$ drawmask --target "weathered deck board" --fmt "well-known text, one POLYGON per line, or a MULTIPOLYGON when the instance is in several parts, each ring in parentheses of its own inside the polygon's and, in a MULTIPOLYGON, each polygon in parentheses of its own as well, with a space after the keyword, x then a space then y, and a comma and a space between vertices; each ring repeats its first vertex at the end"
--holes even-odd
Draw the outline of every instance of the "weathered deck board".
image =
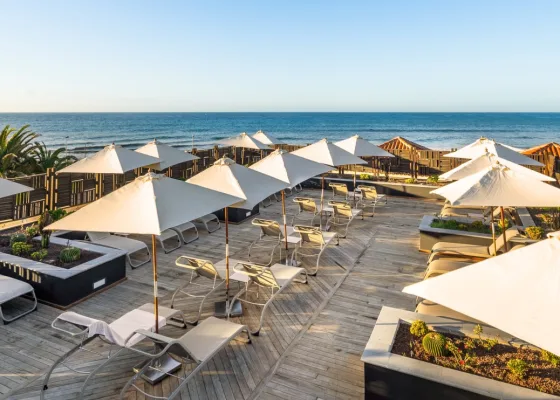
MULTIPOLYGON (((235 340, 218 354, 183 390, 179 399, 245 399, 252 398, 275 399, 342 399, 361 398, 363 391, 363 370, 359 357, 383 304, 411 309, 413 300, 399 292, 402 287, 419 279, 424 268, 426 256, 418 252, 418 224, 423 214, 434 212, 439 207, 435 202, 403 198, 391 198, 388 205, 379 206, 374 217, 354 221, 347 237, 324 253, 318 276, 311 277, 308 285, 295 283, 279 296, 269 309, 261 334, 249 345, 235 340)), ((52 329, 49 324, 60 311, 41 304, 39 311, 6 326, 0 326, 0 396, 16 399, 37 399, 42 382, 41 378, 53 361, 76 343, 52 329)), ((73 307, 73 311, 110 322, 126 312, 152 300, 152 273, 149 264, 128 272, 128 280, 73 307)), ((176 257, 184 253, 218 262, 224 255, 224 229, 209 235, 202 231, 200 239, 169 254, 158 251, 161 304, 170 304, 172 291, 187 279, 187 273, 174 265, 176 257)), ((142 358, 132 352, 124 352, 87 386, 86 399, 115 399, 131 374, 131 367, 142 358)), ((46 395, 46 399, 74 399, 85 378, 60 366, 52 377, 46 395)), ((230 248, 234 258, 246 259, 249 242, 258 236, 259 230, 248 222, 231 226, 230 248)), ((169 394, 178 384, 177 378, 170 378, 155 386, 140 382, 146 393, 159 396, 169 394)), ((198 308, 198 301, 179 295, 174 306, 192 317, 198 308)), ((88 353, 82 353, 70 365, 93 369, 101 357, 88 353)), ((246 307, 243 317, 235 320, 255 326, 258 322, 259 311, 256 307, 246 307)), ((281 220, 279 203, 261 210, 262 218, 281 220)), ((223 298, 223 290, 205 302, 202 318, 212 315, 214 301, 223 298)), ((160 331, 167 335, 177 337, 184 333, 183 329, 168 325, 160 331)), ((95 340, 87 346, 107 354, 109 347, 95 340)), ((141 392, 129 391, 128 399, 147 399, 141 392)), ((254 261, 266 260, 265 253, 255 253, 254 261)), ((288 198, 288 214, 296 210, 288 198)), ((317 197, 318 193, 311 191, 307 195, 317 197)))

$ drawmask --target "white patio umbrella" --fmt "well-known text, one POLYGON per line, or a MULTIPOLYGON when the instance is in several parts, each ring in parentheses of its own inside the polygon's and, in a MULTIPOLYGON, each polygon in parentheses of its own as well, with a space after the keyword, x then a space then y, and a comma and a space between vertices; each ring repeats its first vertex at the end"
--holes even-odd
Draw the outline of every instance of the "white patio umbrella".
MULTIPOLYGON (((358 157, 394 157, 394 155, 377 146, 366 140, 357 135, 351 137, 334 143, 337 146, 358 157)), ((354 190, 356 187, 356 172, 354 172, 354 180, 353 178, 354 190)), ((355 200, 355 189, 354 191, 354 202, 355 200)))
MULTIPOLYGON (((292 152, 293 154, 316 162, 334 167, 345 165, 360 164, 366 164, 366 162, 360 158, 352 154, 324 138, 321 140, 305 147, 292 152)), ((322 189, 321 194, 321 210, 323 209, 324 193, 324 174, 321 177, 321 185, 322 189)))
POLYGON ((269 134, 261 130, 260 130, 255 133, 257 134, 252 135, 253 138, 266 145, 272 146, 285 144, 285 143, 276 138, 269 134))
MULTIPOLYGON (((254 164, 249 168, 262 173, 271 176, 284 182, 288 188, 293 188, 298 184, 310 178, 330 171, 331 167, 298 156, 280 149, 273 152, 265 158, 254 164)), ((285 201, 285 194, 283 189, 281 193, 285 243, 286 255, 288 250, 287 227, 285 201)))
POLYGON ((135 150, 136 152, 148 155, 159 159, 159 170, 164 170, 173 166, 181 163, 199 159, 199 157, 178 149, 154 139, 154 140, 135 150))
POLYGON ((157 255, 155 235, 159 235, 165 230, 203 216, 216 210, 230 205, 239 202, 241 198, 226 194, 150 172, 137 178, 128 184, 56 222, 50 225, 45 229, 54 230, 72 230, 98 232, 109 232, 139 234, 148 234, 152 236, 152 260, 154 284, 154 309, 156 325, 156 332, 158 327, 158 292, 157 255))
POLYGON ((405 287, 403 292, 421 297, 493 326, 527 342, 556 354, 560 354, 560 344, 557 333, 560 328, 560 319, 556 317, 560 306, 560 231, 548 238, 510 253, 503 254, 439 276, 405 287))
MULTIPOLYGON (((520 173, 498 163, 479 172, 432 191, 431 193, 440 195, 449 200, 452 206, 482 206, 501 207, 502 227, 505 227, 503 206, 520 207, 553 207, 560 206, 560 189, 533 178, 525 174, 520 173)), ((505 240, 505 229, 503 229, 504 238, 505 240)), ((505 248, 507 252, 507 242, 505 248)))
POLYGON ((446 180, 458 180, 478 172, 498 163, 507 167, 514 171, 524 174, 534 179, 545 181, 555 182, 555 179, 520 165, 499 157, 491 153, 486 153, 480 156, 462 164, 455 168, 441 175, 440 178, 446 180))
POLYGON ((35 189, 9 180, 0 178, 0 198, 8 197, 14 195, 21 193, 32 191, 35 189))
POLYGON ((533 166, 543 166, 543 164, 531 158, 519 153, 518 149, 496 142, 493 140, 485 138, 481 138, 476 141, 454 152, 444 155, 444 157, 456 158, 473 159, 478 157, 488 152, 502 158, 517 164, 533 166))
MULTIPOLYGON (((263 150, 269 150, 270 148, 265 144, 250 136, 244 132, 236 136, 221 140, 218 143, 230 146, 242 148, 242 155, 241 157, 243 162, 244 156, 244 152, 246 148, 250 149, 261 150, 261 155, 263 150)), ((234 153, 234 157, 237 162, 235 150, 234 153)))
POLYGON ((194 176, 186 181, 189 183, 231 195, 242 199, 242 200, 224 207, 224 211, 226 244, 226 302, 225 306, 227 311, 229 299, 229 234, 228 207, 248 209, 252 209, 267 197, 285 188, 287 184, 280 180, 245 167, 236 163, 227 157, 224 157, 217 161, 210 167, 194 176))

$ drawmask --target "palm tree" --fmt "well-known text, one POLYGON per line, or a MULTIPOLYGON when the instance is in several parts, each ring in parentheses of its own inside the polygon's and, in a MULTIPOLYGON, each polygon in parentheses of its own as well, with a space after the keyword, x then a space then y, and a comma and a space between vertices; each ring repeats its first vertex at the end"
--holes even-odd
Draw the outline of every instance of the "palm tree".
POLYGON ((60 170, 78 160, 75 156, 62 154, 67 150, 63 147, 52 151, 47 149, 46 145, 42 142, 36 144, 36 145, 30 153, 34 160, 34 166, 35 172, 44 173, 49 168, 54 168, 54 170, 60 170))
POLYGON ((40 135, 28 129, 29 125, 22 126, 19 130, 7 124, 2 130, 0 134, 0 177, 8 177, 22 175, 29 166, 28 163, 31 152, 35 146, 34 140, 40 135))

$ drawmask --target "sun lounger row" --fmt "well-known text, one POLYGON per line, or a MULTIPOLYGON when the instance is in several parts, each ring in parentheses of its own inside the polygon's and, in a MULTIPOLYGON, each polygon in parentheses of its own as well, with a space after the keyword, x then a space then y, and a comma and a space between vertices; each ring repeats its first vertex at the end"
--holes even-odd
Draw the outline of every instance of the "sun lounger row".
MULTIPOLYGON (((151 253, 149 248, 143 241, 132 239, 122 235, 105 232, 88 232, 87 235, 90 241, 96 244, 119 249, 126 251, 126 258, 131 268, 135 269, 151 261, 151 253), (130 255, 140 252, 145 253, 148 258, 135 262, 130 255)), ((166 254, 179 248, 184 244, 188 244, 199 238, 198 230, 195 224, 191 222, 187 222, 162 232, 161 235, 156 235, 156 239, 166 254), (168 243, 171 240, 177 244, 169 247, 168 243), (190 236, 185 233, 192 232, 190 236)), ((203 224, 208 233, 212 233, 221 227, 218 217, 213 214, 209 214, 193 222, 203 224)))

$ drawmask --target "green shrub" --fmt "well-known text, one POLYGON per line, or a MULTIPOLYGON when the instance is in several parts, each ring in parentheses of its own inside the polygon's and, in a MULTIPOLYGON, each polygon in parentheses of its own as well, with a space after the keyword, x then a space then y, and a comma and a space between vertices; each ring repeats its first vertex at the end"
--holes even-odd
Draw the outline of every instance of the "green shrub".
POLYGON ((429 330, 425 322, 421 320, 415 320, 411 325, 410 329, 410 333, 415 336, 418 337, 424 337, 428 332, 429 334, 429 330))
POLYGON ((544 236, 544 232, 543 228, 534 226, 528 226, 530 227, 525 228, 525 233, 527 237, 533 240, 539 240, 543 238, 544 236))
POLYGON ((430 332, 424 336, 422 341, 422 345, 425 351, 430 355, 438 357, 447 355, 446 340, 445 336, 439 333, 434 332, 430 332))
POLYGON ((25 230, 25 234, 28 241, 32 239, 33 237, 37 236, 39 232, 37 227, 34 225, 30 225, 32 226, 28 226, 25 230))
POLYGON ((548 362, 554 367, 556 368, 560 363, 560 357, 552 353, 545 350, 541 350, 541 359, 548 362))
POLYGON ((461 223, 455 220, 434 219, 430 225, 431 227, 435 228, 457 230, 481 233, 491 233, 491 228, 480 221, 475 221, 471 223, 461 223))
POLYGON ((32 244, 28 244, 25 242, 14 242, 11 247, 13 255, 20 256, 28 255, 32 250, 33 248, 32 244))
POLYGON ((429 184, 437 184, 439 181, 439 176, 437 175, 432 175, 428 177, 426 181, 429 184))
POLYGON ((414 178, 409 178, 405 179, 404 183, 407 184, 414 184, 416 183, 416 179, 414 178))
POLYGON ((370 180, 371 178, 372 177, 368 174, 365 174, 363 173, 359 175, 359 179, 362 180, 370 180))
POLYGON ((527 372, 529 368, 528 364, 524 361, 520 359, 512 359, 507 362, 507 367, 510 372, 516 377, 519 379, 524 379, 526 376, 527 372))
MULTIPOLYGON (((470 225, 473 230, 476 231, 483 232, 481 231, 487 230, 490 228, 481 221, 473 221, 470 225)), ((491 231, 491 228, 490 229, 491 231)))
POLYGON ((52 222, 55 222, 61 219, 67 215, 68 214, 66 210, 62 209, 56 209, 54 210, 49 210, 48 212, 52 220, 52 222))
POLYGON ((19 233, 12 234, 10 237, 10 246, 13 246, 14 243, 19 242, 27 242, 27 236, 23 233, 19 232, 19 233))
POLYGON ((81 255, 81 251, 79 248, 73 247, 68 247, 64 249, 63 249, 60 254, 59 256, 60 260, 64 263, 68 263, 76 261, 80 259, 81 255))
POLYGON ((48 254, 48 252, 46 249, 42 249, 31 253, 30 257, 34 260, 38 261, 42 261, 48 254))

